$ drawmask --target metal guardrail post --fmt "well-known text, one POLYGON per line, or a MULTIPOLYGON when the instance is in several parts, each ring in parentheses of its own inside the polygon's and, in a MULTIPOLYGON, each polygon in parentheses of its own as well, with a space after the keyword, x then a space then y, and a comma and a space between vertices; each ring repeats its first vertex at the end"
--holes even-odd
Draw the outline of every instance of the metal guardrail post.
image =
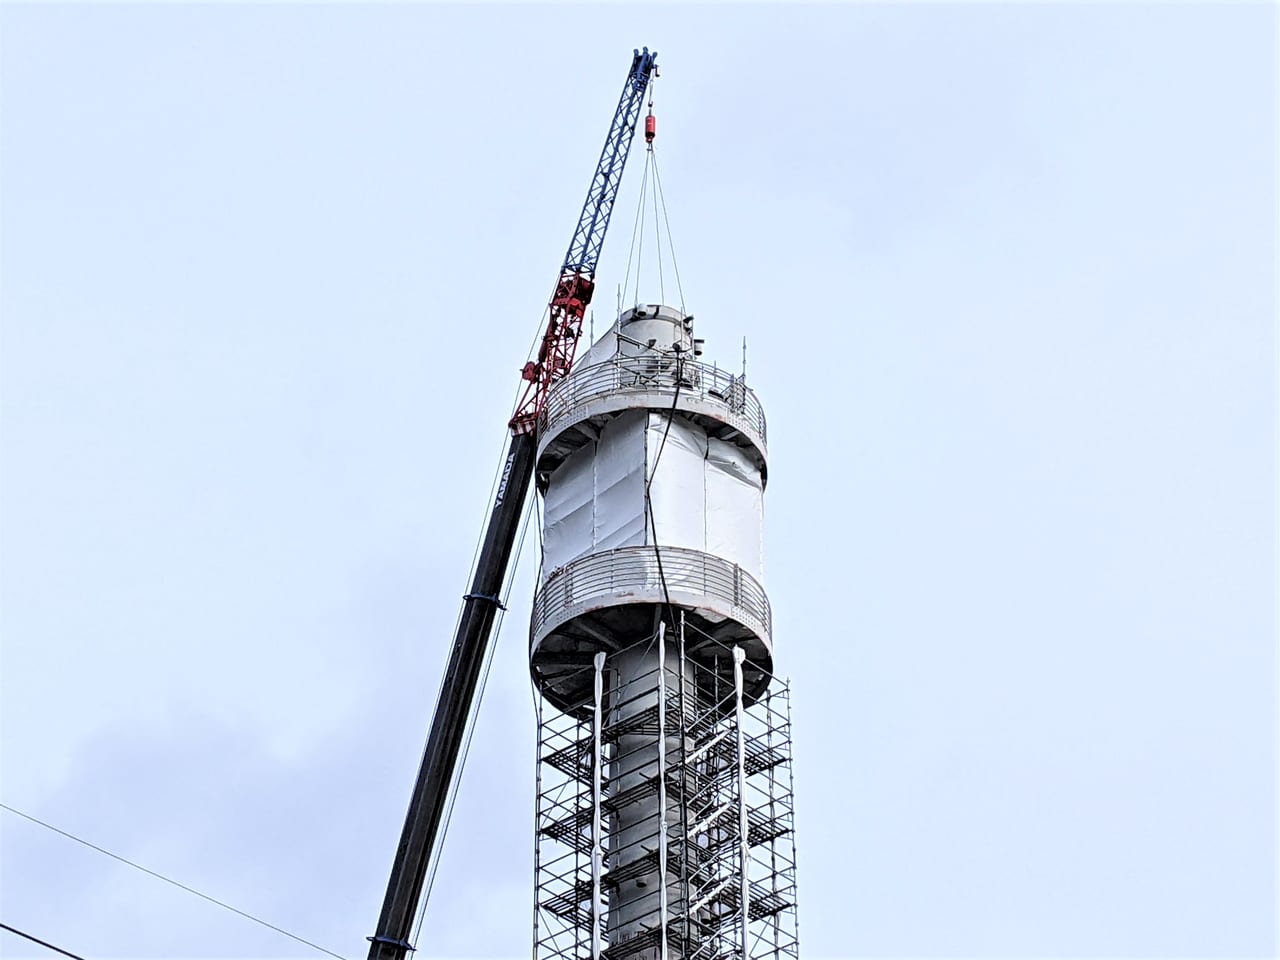
POLYGON ((739 644, 733 647, 733 663, 736 709, 737 737, 737 763, 740 858, 741 953, 742 960, 749 960, 750 883, 749 876, 750 868, 749 823, 746 792, 747 788, 745 735, 743 664, 746 653, 739 644))
POLYGON ((591 953, 592 960, 600 960, 603 904, 601 889, 603 858, 601 812, 602 788, 602 724, 601 719, 603 688, 603 668, 606 655, 602 650, 594 655, 593 743, 592 802, 592 920, 591 953))
POLYGON ((658 736, 659 864, 659 920, 661 929, 659 960, 668 960, 668 910, 667 867, 668 845, 667 804, 667 751, 665 622, 659 622, 657 643, 658 663, 657 685, 658 689, 658 736))

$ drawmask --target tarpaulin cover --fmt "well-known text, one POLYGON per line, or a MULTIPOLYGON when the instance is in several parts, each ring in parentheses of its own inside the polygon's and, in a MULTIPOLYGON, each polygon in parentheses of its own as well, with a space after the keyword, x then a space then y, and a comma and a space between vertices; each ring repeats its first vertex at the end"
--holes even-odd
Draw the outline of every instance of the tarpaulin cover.
POLYGON ((658 545, 689 548, 701 551, 706 548, 705 481, 707 437, 701 428, 680 417, 669 418, 664 413, 650 413, 646 438, 651 477, 650 498, 653 522, 647 542, 653 543, 655 531, 658 545))
POLYGON ((709 437, 706 467, 706 551, 736 563, 759 580, 763 581, 762 529, 763 525, 763 491, 760 473, 742 448, 728 442, 709 437))
POLYGON ((650 413, 647 435, 649 470, 651 476, 650 499, 654 522, 647 542, 652 543, 655 529, 659 546, 687 547, 714 555, 737 564, 759 580, 763 578, 762 540, 763 494, 760 472, 745 451, 731 443, 707 437, 703 429, 682 418, 673 418, 667 430, 668 414, 650 413))
POLYGON ((593 443, 575 452, 562 463, 551 476, 544 500, 544 532, 543 537, 544 571, 548 573, 591 548, 594 524, 594 485, 595 451, 593 443))
POLYGON ((645 463, 644 433, 646 414, 641 411, 632 411, 606 422, 596 447, 595 488, 595 514, 592 546, 598 551, 643 544, 645 532, 644 491, 645 463))
POLYGON ((572 560, 591 551, 643 544, 645 525, 644 500, 644 430, 646 415, 642 412, 632 412, 608 421, 597 443, 589 443, 568 457, 551 475, 544 502, 543 572, 547 575, 572 560))
MULTIPOLYGON (((544 577, 584 554, 656 542, 661 547, 677 547, 706 552, 738 565, 759 580, 763 579, 762 540, 763 500, 760 473, 744 450, 731 443, 707 437, 705 430, 684 418, 660 412, 630 411, 605 423, 599 438, 570 455, 551 475, 544 503, 544 577), (645 490, 646 476, 652 477, 649 493, 653 522, 646 513, 645 490)), ((701 577, 701 572, 689 570, 689 577, 701 577)))

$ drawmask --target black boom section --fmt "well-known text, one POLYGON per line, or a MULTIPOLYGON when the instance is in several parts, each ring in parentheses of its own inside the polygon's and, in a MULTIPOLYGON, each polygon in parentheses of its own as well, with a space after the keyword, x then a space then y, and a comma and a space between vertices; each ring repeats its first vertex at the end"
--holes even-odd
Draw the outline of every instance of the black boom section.
POLYGON ((440 841, 447 797, 455 772, 484 663, 515 538, 533 474, 538 414, 549 387, 569 372, 594 283, 595 270, 646 88, 656 72, 656 54, 646 49, 635 51, 603 150, 549 306, 549 320, 536 361, 527 363, 522 374, 528 385, 509 425, 513 434, 471 586, 464 603, 440 695, 391 874, 369 960, 401 960, 413 947, 408 941, 433 850, 440 841))
POLYGON ((469 592, 466 596, 423 758, 395 858, 375 937, 370 938, 369 960, 402 960, 411 947, 408 942, 432 851, 442 835, 442 819, 487 651, 518 527, 521 521, 533 471, 536 443, 534 434, 513 435, 469 592))

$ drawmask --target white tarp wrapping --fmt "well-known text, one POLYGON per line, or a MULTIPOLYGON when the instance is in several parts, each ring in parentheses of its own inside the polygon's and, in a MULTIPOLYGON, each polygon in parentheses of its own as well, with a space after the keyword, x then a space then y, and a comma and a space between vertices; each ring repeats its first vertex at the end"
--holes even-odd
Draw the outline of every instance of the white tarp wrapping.
POLYGON ((646 519, 644 509, 644 412, 624 414, 605 425, 598 442, 588 444, 573 453, 552 473, 544 500, 543 545, 543 572, 545 577, 570 561, 589 552, 643 544, 646 519))
POLYGON ((594 445, 589 445, 572 454, 553 472, 544 500, 543 569, 547 574, 589 550, 592 544, 594 520, 594 482, 595 454, 594 445))
MULTIPOLYGON (((606 423, 597 442, 587 444, 565 460, 551 476, 544 502, 544 577, 584 554, 653 543, 655 530, 659 546, 686 548, 711 554, 738 565, 758 580, 763 580, 762 540, 763 500, 760 473, 747 454, 737 445, 707 437, 703 429, 677 415, 668 426, 667 413, 630 410, 606 423), (644 499, 647 472, 653 476, 650 492, 652 526, 644 499)), ((703 576, 700 560, 672 556, 668 580, 688 580, 688 588, 697 590, 703 576)))
POLYGON ((709 438, 706 466, 706 551, 737 564, 759 581, 763 581, 762 529, 763 525, 763 494, 760 472, 741 448, 729 442, 709 438))
POLYGON ((653 522, 646 541, 653 544, 655 532, 658 545, 704 550, 706 542, 705 493, 704 477, 707 453, 707 438, 703 430, 682 417, 671 417, 668 430, 668 414, 654 412, 649 414, 646 439, 648 467, 651 480, 649 495, 653 522))
POLYGON ((593 545, 596 551, 643 544, 645 540, 644 481, 645 458, 644 441, 645 412, 631 411, 607 422, 596 445, 595 510, 593 545))

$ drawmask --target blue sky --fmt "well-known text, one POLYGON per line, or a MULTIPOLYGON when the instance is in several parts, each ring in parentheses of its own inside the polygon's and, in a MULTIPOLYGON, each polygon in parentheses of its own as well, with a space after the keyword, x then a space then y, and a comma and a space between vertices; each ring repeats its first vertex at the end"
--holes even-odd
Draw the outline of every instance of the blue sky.
MULTIPOLYGON (((1106 5, 6 5, 0 25, 0 799, 326 946, 359 957, 373 926, 527 345, 534 336, 635 45, 659 50, 659 157, 686 299, 713 358, 736 367, 742 335, 771 429, 765 558, 779 669, 794 679, 802 940, 806 957, 1263 957, 1276 951, 1276 8, 1265 4, 1106 5)), ((533 715, 523 650, 534 563, 522 563, 421 943, 423 956, 518 957, 530 949, 533 715)), ((303 957, 308 950, 0 811, 0 919, 88 957, 303 957)), ((640 169, 633 164, 598 276, 601 328, 623 271, 640 169)), ((3 934, 4 956, 42 956, 40 949, 3 934)))

